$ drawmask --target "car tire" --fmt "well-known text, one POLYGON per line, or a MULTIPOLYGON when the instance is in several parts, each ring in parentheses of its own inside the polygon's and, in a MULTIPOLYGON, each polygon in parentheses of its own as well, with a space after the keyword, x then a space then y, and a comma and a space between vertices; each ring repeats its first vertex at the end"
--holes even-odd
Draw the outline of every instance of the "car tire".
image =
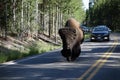
POLYGON ((107 41, 111 41, 110 40, 109 36, 107 41))
POLYGON ((90 42, 93 42, 95 40, 90 39, 90 42))
POLYGON ((108 35, 108 39, 105 41, 110 41, 110 37, 108 35))

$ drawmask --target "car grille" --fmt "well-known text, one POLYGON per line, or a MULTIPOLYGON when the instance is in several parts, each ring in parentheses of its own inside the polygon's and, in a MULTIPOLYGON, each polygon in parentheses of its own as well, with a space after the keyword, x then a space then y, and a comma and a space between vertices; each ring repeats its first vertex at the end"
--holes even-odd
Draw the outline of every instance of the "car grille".
POLYGON ((94 36, 103 36, 105 34, 103 33, 94 33, 94 36))

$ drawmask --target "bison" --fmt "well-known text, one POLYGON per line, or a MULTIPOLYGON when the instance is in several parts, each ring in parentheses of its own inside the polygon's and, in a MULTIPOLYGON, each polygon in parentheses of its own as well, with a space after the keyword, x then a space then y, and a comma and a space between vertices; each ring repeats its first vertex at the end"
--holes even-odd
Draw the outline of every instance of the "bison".
POLYGON ((59 29, 59 31, 58 32, 62 40, 63 45, 63 49, 61 51, 62 55, 68 60, 66 61, 72 61, 76 60, 77 56, 78 58, 81 52, 81 50, 80 43, 81 45, 84 39, 83 32, 81 28, 80 29, 80 25, 79 22, 74 19, 75 18, 71 18, 69 19, 68 19, 66 23, 64 28, 59 29))

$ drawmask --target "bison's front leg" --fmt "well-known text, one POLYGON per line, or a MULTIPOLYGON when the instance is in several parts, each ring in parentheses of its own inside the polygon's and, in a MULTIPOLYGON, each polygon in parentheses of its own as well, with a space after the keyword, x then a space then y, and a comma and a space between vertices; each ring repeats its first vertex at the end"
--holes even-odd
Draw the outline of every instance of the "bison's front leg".
POLYGON ((77 60, 75 59, 78 58, 81 52, 81 48, 80 45, 77 46, 72 49, 71 61, 77 60))
POLYGON ((71 50, 69 49, 64 49, 60 52, 63 54, 61 55, 65 57, 67 61, 71 61, 71 50))

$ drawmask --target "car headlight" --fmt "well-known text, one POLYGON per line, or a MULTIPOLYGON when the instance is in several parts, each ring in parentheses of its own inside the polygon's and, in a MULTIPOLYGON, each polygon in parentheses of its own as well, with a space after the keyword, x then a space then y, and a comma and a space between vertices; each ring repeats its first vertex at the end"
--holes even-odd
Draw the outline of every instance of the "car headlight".
POLYGON ((93 37, 91 37, 91 39, 96 39, 93 37))
POLYGON ((104 39, 108 39, 108 37, 104 37, 104 39))

